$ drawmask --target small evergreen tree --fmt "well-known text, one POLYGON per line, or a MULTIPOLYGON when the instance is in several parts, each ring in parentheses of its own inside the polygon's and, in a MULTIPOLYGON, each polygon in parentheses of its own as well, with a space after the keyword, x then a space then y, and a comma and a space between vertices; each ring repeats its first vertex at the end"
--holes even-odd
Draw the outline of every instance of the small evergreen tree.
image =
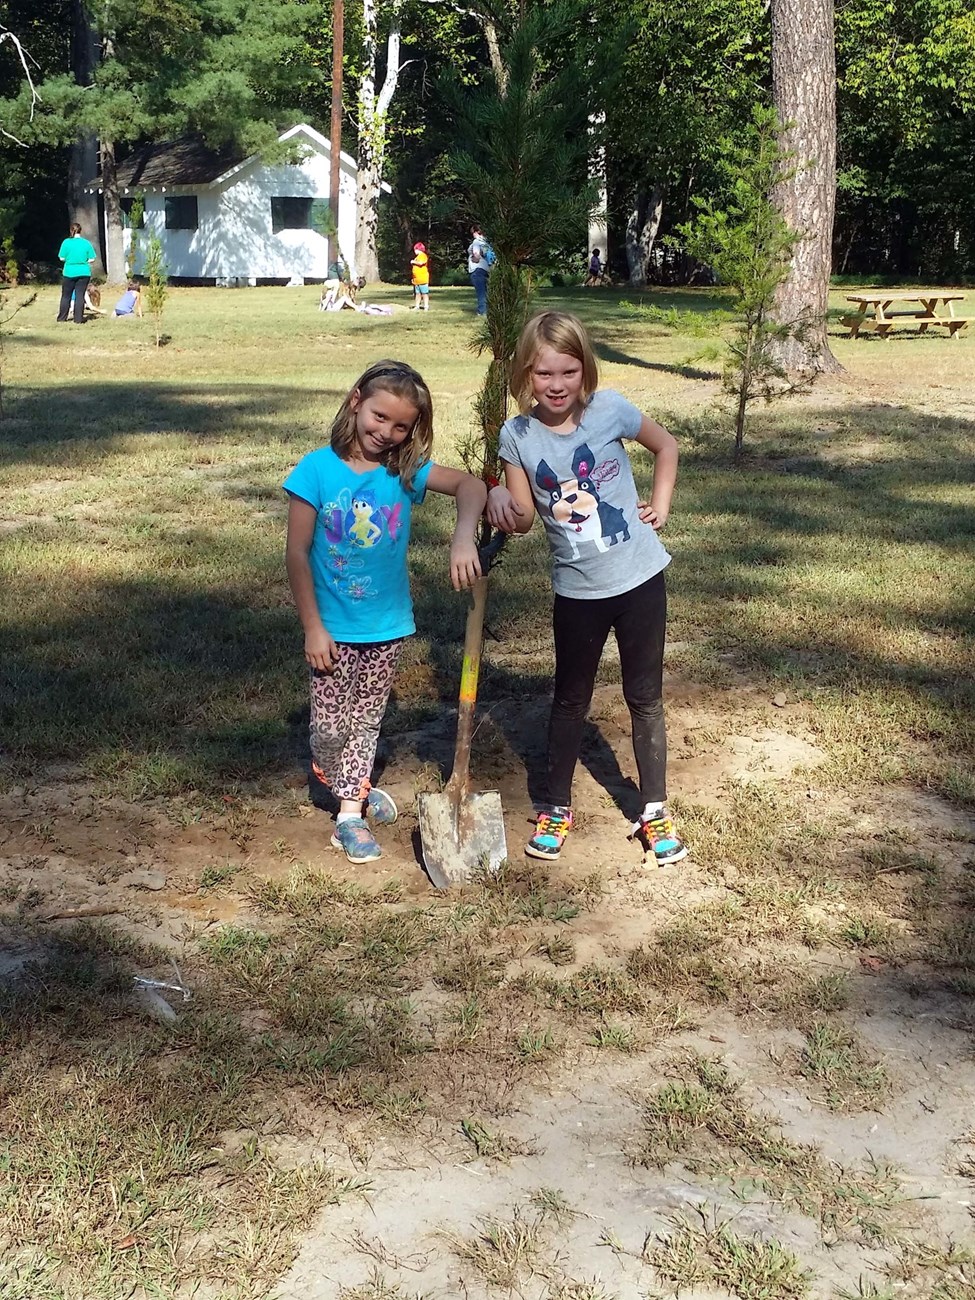
POLYGON ((138 193, 133 199, 129 213, 130 242, 129 246, 126 271, 127 280, 131 280, 135 275, 141 230, 144 217, 144 194, 138 193))
POLYGON ((725 389, 735 401, 735 460, 741 459, 748 403, 760 397, 767 401, 806 384, 805 377, 789 381, 775 353, 786 339, 801 339, 814 323, 806 316, 797 320, 777 320, 774 314, 777 288, 787 277, 792 250, 800 237, 784 220, 772 199, 776 185, 793 173, 791 156, 780 147, 780 127, 774 110, 757 105, 742 145, 736 149, 730 140, 725 167, 730 184, 724 202, 695 200, 699 215, 678 230, 692 256, 711 267, 719 283, 733 290, 733 308, 738 321, 728 341, 724 378, 725 389))
MULTIPOLYGON (((462 192, 461 208, 466 218, 483 226, 498 258, 490 274, 487 314, 471 345, 477 353, 491 353, 491 362, 475 404, 479 425, 463 448, 466 467, 490 483, 498 478, 498 438, 507 413, 508 383, 514 349, 530 309, 535 266, 555 249, 586 242, 588 217, 596 202, 595 187, 587 181, 588 118, 591 88, 602 75, 590 54, 581 52, 576 34, 585 30, 581 9, 569 0, 548 7, 527 10, 501 54, 504 76, 492 72, 475 91, 466 86, 454 97, 459 144, 450 159, 462 192)), ((600 46, 600 68, 609 63, 613 53, 600 46)))
POLYGON ((161 321, 168 293, 167 285, 168 279, 161 242, 156 234, 152 233, 148 238, 145 259, 145 270, 146 280, 145 297, 146 305, 152 317, 154 326, 156 346, 160 346, 162 340, 161 321))

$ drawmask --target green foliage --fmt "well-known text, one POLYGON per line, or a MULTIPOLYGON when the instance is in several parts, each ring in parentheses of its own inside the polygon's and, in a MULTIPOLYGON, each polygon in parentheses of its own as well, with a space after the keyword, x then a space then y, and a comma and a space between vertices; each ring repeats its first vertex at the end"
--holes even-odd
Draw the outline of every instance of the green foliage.
POLYGON ((19 266, 12 236, 8 235, 0 239, 0 283, 13 287, 17 285, 19 277, 19 266))
MULTIPOLYGON (((2 421, 4 412, 3 404, 4 378, 3 364, 4 360, 4 330, 7 325, 19 311, 33 304, 37 297, 36 292, 24 296, 22 300, 13 305, 9 304, 8 294, 0 280, 0 421, 2 421)), ((14 287, 16 280, 9 282, 9 287, 14 287)))
POLYGON ((134 275, 138 254, 140 235, 145 211, 144 194, 138 192, 133 199, 129 215, 130 243, 128 253, 126 274, 130 281, 134 275))
POLYGON ((836 7, 836 37, 838 82, 838 176, 837 233, 840 271, 888 269, 944 279, 969 271, 975 263, 975 241, 971 221, 971 161, 975 147, 975 17, 967 0, 860 0, 836 7))
POLYGON ((743 445, 747 404, 760 396, 767 401, 781 392, 787 376, 774 355, 774 347, 784 339, 800 337, 810 328, 809 320, 780 322, 772 317, 777 288, 786 278, 790 256, 799 236, 786 223, 771 198, 776 183, 788 176, 791 158, 779 145, 779 126, 773 109, 757 106, 742 145, 734 151, 729 141, 728 194, 721 205, 712 200, 698 202, 698 217, 678 230, 692 256, 711 266, 719 282, 733 290, 733 306, 739 322, 728 340, 724 384, 736 403, 735 456, 739 458, 743 445))
POLYGON ((651 189, 662 202, 665 230, 690 217, 689 193, 710 194, 718 187, 725 136, 736 135, 746 125, 752 106, 762 95, 769 71, 769 24, 764 0, 688 0, 677 6, 666 0, 594 0, 593 26, 600 39, 629 27, 630 39, 622 44, 618 76, 610 92, 600 97, 605 113, 604 139, 609 171, 611 224, 619 230, 635 206, 642 212, 651 189))
POLYGON ((168 276, 164 260, 161 242, 155 233, 151 233, 148 238, 145 259, 145 273, 147 281, 144 293, 146 306, 153 320, 156 343, 156 347, 160 346, 162 340, 161 321, 168 293, 167 285, 168 276))
POLYGON ((458 143, 449 159, 460 189, 460 211, 486 231, 499 259, 490 274, 487 317, 472 344, 476 352, 490 351, 492 359, 475 405, 480 427, 464 449, 467 467, 489 480, 498 474, 498 438, 507 413, 507 395, 511 358, 530 309, 535 268, 566 243, 584 243, 595 194, 586 177, 588 87, 596 69, 577 56, 575 36, 580 12, 573 4, 564 3, 528 11, 514 30, 502 53, 507 78, 502 85, 492 73, 475 89, 454 87, 458 143))

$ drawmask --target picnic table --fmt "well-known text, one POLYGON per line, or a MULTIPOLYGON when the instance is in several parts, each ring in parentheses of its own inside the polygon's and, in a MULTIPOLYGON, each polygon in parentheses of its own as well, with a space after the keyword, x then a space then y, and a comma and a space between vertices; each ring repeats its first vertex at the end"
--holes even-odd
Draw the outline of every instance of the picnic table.
POLYGON ((850 330, 849 337, 856 338, 860 332, 875 332, 885 337, 893 327, 906 326, 925 334, 930 326, 946 327, 950 338, 968 325, 970 318, 955 315, 954 304, 964 300, 963 294, 918 290, 907 294, 881 290, 846 296, 848 301, 857 305, 857 313, 843 316, 840 322, 850 330))

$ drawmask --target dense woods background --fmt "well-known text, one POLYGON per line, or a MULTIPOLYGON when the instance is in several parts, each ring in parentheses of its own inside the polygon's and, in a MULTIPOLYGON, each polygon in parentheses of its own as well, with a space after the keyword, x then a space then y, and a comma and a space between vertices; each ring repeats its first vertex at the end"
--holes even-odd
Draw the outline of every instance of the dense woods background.
MULTIPOLYGON (((50 264, 99 147, 119 161, 138 142, 194 132, 213 143, 265 148, 278 130, 302 119, 328 134, 332 7, 311 0, 106 0, 6 0, 0 8, 0 27, 20 37, 40 98, 31 117, 29 89, 12 43, 0 45, 0 125, 23 142, 3 140, 0 174, 0 239, 21 261, 50 264)), ((588 85, 594 145, 605 145, 612 272, 633 283, 685 280, 695 268, 662 239, 693 214, 693 198, 720 198, 723 155, 745 129, 754 107, 771 96, 770 17, 763 0, 594 0, 578 7, 574 35, 544 52, 551 66, 569 62, 591 69, 588 85)), ((835 14, 838 159, 833 274, 956 281, 975 275, 972 205, 975 173, 975 16, 966 0, 839 0, 835 14)), ((379 143, 381 172, 394 191, 380 205, 377 258, 383 279, 406 279, 413 239, 428 242, 438 282, 464 276, 465 221, 453 167, 456 95, 484 80, 521 11, 502 3, 466 6, 433 0, 359 0, 346 6, 343 147, 361 159, 379 143), (377 114, 374 101, 385 85, 388 101, 377 114)), ((551 255, 551 273, 571 277, 583 271, 587 230, 580 223, 579 236, 551 255)))

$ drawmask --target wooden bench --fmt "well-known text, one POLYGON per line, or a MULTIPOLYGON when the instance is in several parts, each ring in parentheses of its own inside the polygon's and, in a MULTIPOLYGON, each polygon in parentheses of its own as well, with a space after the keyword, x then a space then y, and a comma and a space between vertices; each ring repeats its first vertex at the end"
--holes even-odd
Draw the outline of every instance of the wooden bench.
POLYGON ((949 317, 925 322, 928 324, 943 326, 947 327, 950 338, 962 329, 966 327, 973 318, 965 317, 949 317))
POLYGON ((946 326, 950 337, 966 327, 973 318, 963 317, 928 317, 911 312, 890 312, 884 320, 878 320, 872 317, 856 315, 848 315, 840 318, 840 323, 851 331, 850 337, 855 338, 861 332, 875 332, 885 337, 891 330, 900 326, 915 328, 923 334, 929 326, 946 326))

